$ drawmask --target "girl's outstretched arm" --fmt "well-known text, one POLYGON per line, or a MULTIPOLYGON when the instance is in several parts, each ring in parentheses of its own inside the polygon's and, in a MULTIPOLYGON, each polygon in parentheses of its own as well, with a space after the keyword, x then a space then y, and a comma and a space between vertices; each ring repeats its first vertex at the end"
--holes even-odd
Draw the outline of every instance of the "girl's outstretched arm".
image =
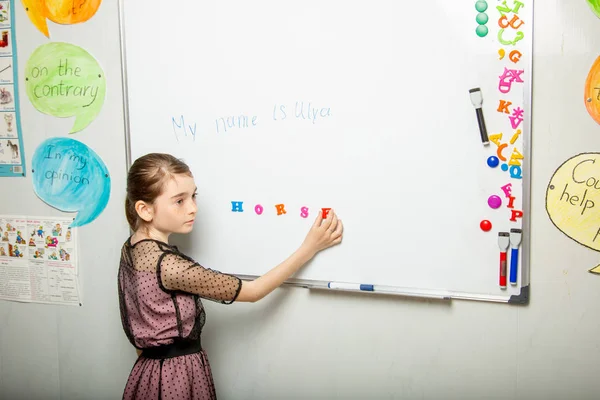
POLYGON ((342 239, 343 227, 341 220, 339 220, 333 210, 328 213, 327 218, 323 219, 321 213, 319 213, 305 239, 301 246, 284 261, 260 277, 252 281, 243 281, 242 286, 236 301, 240 302, 255 302, 265 297, 290 277, 315 256, 318 252, 340 243, 342 239))

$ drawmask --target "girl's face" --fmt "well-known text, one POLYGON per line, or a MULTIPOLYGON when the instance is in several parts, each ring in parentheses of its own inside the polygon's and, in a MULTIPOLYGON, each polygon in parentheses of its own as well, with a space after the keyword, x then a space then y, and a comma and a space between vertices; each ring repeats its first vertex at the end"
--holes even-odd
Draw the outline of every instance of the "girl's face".
POLYGON ((196 199, 196 186, 193 177, 185 175, 176 175, 167 182, 161 194, 150 207, 152 215, 152 220, 149 225, 150 230, 159 235, 165 241, 171 233, 188 233, 192 231, 197 210, 196 199))

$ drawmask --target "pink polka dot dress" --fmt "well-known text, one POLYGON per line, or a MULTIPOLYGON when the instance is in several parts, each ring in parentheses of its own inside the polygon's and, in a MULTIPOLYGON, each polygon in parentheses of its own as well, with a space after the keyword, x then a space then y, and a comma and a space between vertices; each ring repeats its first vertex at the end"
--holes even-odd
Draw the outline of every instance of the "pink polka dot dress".
POLYGON ((182 253, 175 247, 159 241, 148 239, 132 244, 129 238, 122 248, 118 279, 120 310, 124 330, 130 342, 142 352, 131 370, 122 399, 202 400, 217 399, 208 358, 200 343, 201 332, 205 322, 205 312, 200 298, 228 304, 234 302, 243 284, 239 278, 203 267, 182 253))

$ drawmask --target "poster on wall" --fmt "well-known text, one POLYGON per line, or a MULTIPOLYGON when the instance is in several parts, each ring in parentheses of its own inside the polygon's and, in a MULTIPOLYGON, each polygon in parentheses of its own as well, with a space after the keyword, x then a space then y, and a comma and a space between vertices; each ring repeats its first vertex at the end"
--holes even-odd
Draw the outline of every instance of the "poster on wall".
POLYGON ((103 106, 106 90, 106 82, 104 73, 97 60, 84 49, 69 43, 59 42, 50 42, 40 46, 32 53, 25 66, 24 74, 26 85, 26 93, 33 106, 39 111, 48 115, 63 118, 74 117, 74 123, 69 133, 75 133, 84 129, 96 118, 103 106))
POLYGON ((589 115, 600 125, 600 56, 598 56, 591 66, 586 79, 584 87, 584 104, 589 115))
POLYGON ((20 118, 18 87, 17 44, 15 35, 14 0, 6 1, 0 0, 0 176, 5 177, 16 176, 21 177, 25 176, 25 158, 23 150, 23 142, 20 118))
POLYGON ((77 1, 69 0, 21 0, 22 3, 29 18, 39 31, 49 38, 50 34, 48 28, 47 19, 58 24, 73 24, 82 23, 93 17, 100 6, 102 0, 81 0, 77 1))
POLYGON ((77 262, 77 229, 71 226, 74 218, 54 217, 41 217, 0 215, 0 300, 8 300, 24 302, 71 305, 81 305, 79 292, 77 262))
POLYGON ((71 225, 75 227, 82 226, 95 220, 105 208, 110 197, 111 181, 107 167, 97 153, 83 143, 73 139, 61 137, 54 137, 46 140, 37 147, 32 157, 32 179, 34 191, 38 197, 49 205, 62 211, 78 213, 71 225))
MULTIPOLYGON (((546 211, 552 223, 565 235, 583 246, 596 251, 600 251, 600 213, 596 211, 596 206, 600 205, 600 195, 597 189, 600 185, 600 181, 596 178, 600 175, 600 152, 588 152, 576 155, 563 162, 555 171, 547 187, 546 194, 546 211)), ((587 271, 600 276, 600 265, 596 265, 587 271)))
POLYGON ((596 16, 600 17, 600 0, 587 0, 588 5, 589 5, 596 16))

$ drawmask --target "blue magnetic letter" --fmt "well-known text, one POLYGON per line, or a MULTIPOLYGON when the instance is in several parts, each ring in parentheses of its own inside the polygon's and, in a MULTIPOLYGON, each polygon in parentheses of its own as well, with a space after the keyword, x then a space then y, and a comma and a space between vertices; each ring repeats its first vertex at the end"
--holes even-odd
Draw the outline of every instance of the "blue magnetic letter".
POLYGON ((242 206, 243 202, 237 201, 232 201, 232 212, 243 212, 242 206))

